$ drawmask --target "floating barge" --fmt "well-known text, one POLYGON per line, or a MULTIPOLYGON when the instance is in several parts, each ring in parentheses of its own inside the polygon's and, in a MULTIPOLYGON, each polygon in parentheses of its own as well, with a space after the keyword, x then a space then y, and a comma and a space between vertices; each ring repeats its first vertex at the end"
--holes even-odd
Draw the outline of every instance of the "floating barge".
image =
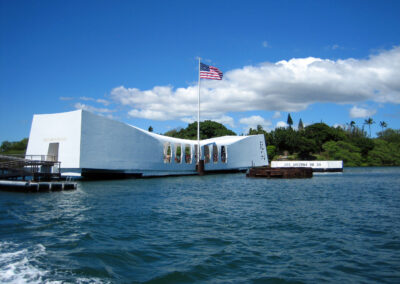
POLYGON ((310 167, 306 167, 296 168, 292 167, 278 168, 273 168, 268 166, 266 167, 256 167, 250 168, 246 175, 247 177, 262 178, 282 178, 286 179, 293 178, 312 178, 313 176, 313 169, 310 167))

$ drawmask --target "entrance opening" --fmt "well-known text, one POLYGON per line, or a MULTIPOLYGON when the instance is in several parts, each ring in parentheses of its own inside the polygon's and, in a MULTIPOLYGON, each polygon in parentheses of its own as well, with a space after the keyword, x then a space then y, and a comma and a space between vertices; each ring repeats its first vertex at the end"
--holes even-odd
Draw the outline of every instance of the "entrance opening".
POLYGON ((58 141, 57 143, 49 143, 48 151, 46 160, 49 161, 58 161, 59 145, 58 141))

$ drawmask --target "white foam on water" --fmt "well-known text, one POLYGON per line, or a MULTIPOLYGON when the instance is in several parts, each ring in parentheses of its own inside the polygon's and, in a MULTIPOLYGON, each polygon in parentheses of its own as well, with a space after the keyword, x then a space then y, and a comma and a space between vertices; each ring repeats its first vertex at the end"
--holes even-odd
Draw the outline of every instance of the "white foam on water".
POLYGON ((29 283, 35 284, 36 283, 58 284, 69 283, 78 283, 82 284, 87 283, 111 283, 108 281, 103 281, 102 279, 94 278, 84 278, 80 277, 75 279, 71 282, 60 280, 56 280, 44 279, 49 276, 49 271, 43 269, 39 267, 38 258, 46 255, 46 248, 41 244, 34 245, 30 247, 23 248, 19 245, 12 242, 0 242, 0 283, 22 284, 29 283))
MULTIPOLYGON (((19 245, 12 242, 0 242, 0 283, 23 284, 28 283, 33 284, 40 283, 53 284, 76 283, 82 284, 89 283, 111 283, 98 278, 88 278, 80 277, 73 279, 73 282, 69 281, 54 279, 48 279, 50 272, 39 267, 39 257, 42 257, 46 255, 46 248, 41 244, 34 245, 29 247, 22 248, 22 245, 19 245)), ((58 275, 61 279, 65 278, 60 275, 58 275)), ((67 278, 72 278, 69 274, 67 278)))
POLYGON ((92 278, 78 278, 77 280, 76 278, 76 283, 83 284, 87 283, 94 284, 110 283, 112 283, 108 281, 104 281, 100 279, 92 278))
POLYGON ((0 242, 0 283, 43 283, 43 278, 48 272, 32 264, 38 256, 44 255, 46 253, 44 245, 39 244, 27 248, 23 248, 11 242, 0 242))

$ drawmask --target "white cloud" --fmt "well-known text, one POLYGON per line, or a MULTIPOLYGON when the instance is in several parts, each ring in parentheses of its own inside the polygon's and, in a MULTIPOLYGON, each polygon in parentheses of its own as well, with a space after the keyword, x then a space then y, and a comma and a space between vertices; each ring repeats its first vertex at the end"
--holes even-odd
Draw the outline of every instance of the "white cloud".
POLYGON ((343 129, 345 129, 345 125, 337 123, 336 122, 333 126, 334 128, 338 128, 339 127, 343 129))
POLYGON ((367 109, 355 106, 353 106, 350 110, 350 117, 355 118, 364 118, 372 116, 376 113, 376 110, 372 109, 367 109))
POLYGON ((104 104, 102 105, 106 106, 110 105, 110 102, 104 99, 96 99, 96 102, 99 103, 104 104))
POLYGON ((283 127, 284 128, 288 126, 288 124, 287 123, 283 121, 279 121, 278 123, 277 121, 276 128, 282 128, 283 127))
MULTIPOLYGON (((86 110, 92 112, 103 114, 109 114, 115 111, 105 108, 98 108, 88 105, 77 102, 74 106, 77 109, 81 109, 86 110)), ((109 115, 108 116, 109 118, 109 115)))
POLYGON ((266 121, 263 117, 256 115, 253 116, 244 118, 242 118, 239 120, 240 124, 242 124, 246 125, 245 131, 246 130, 248 130, 250 128, 256 129, 258 125, 261 125, 265 130, 269 128, 272 124, 271 121, 267 120, 266 121))
MULTIPOLYGON (((223 116, 229 112, 255 111, 259 110, 292 112, 304 110, 312 103, 357 103, 367 101, 374 101, 380 103, 400 104, 400 46, 362 60, 355 59, 337 60, 336 61, 311 57, 307 58, 298 58, 271 63, 267 62, 254 66, 247 66, 225 72, 223 81, 202 80, 201 101, 202 118, 210 119, 223 116)), ((197 118, 197 84, 183 88, 174 88, 170 86, 156 86, 149 90, 141 90, 136 88, 116 87, 111 92, 111 97, 115 102, 130 107, 129 115, 134 117, 163 120, 197 118)))
POLYGON ((103 106, 107 106, 111 103, 110 102, 104 99, 97 99, 89 97, 87 97, 83 96, 85 97, 81 97, 78 99, 85 101, 92 101, 105 105, 103 106))
POLYGON ((281 113, 278 111, 276 111, 273 116, 273 118, 277 118, 281 117, 281 113))
POLYGON ((232 117, 224 115, 224 116, 219 117, 212 119, 215 121, 220 123, 224 125, 227 125, 233 128, 234 127, 235 127, 234 119, 232 117))
POLYGON ((79 99, 85 101, 94 101, 94 99, 93 98, 82 96, 84 97, 80 97, 79 99))

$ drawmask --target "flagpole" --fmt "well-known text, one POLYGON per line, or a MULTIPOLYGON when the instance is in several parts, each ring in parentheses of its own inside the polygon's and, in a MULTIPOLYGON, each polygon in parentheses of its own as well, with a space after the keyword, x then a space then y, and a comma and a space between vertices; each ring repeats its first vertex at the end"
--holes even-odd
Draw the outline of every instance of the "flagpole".
POLYGON ((200 76, 200 62, 201 58, 200 57, 198 58, 199 62, 199 67, 198 84, 198 107, 197 130, 197 140, 198 144, 197 155, 197 164, 199 164, 200 158, 200 81, 201 83, 200 76))

